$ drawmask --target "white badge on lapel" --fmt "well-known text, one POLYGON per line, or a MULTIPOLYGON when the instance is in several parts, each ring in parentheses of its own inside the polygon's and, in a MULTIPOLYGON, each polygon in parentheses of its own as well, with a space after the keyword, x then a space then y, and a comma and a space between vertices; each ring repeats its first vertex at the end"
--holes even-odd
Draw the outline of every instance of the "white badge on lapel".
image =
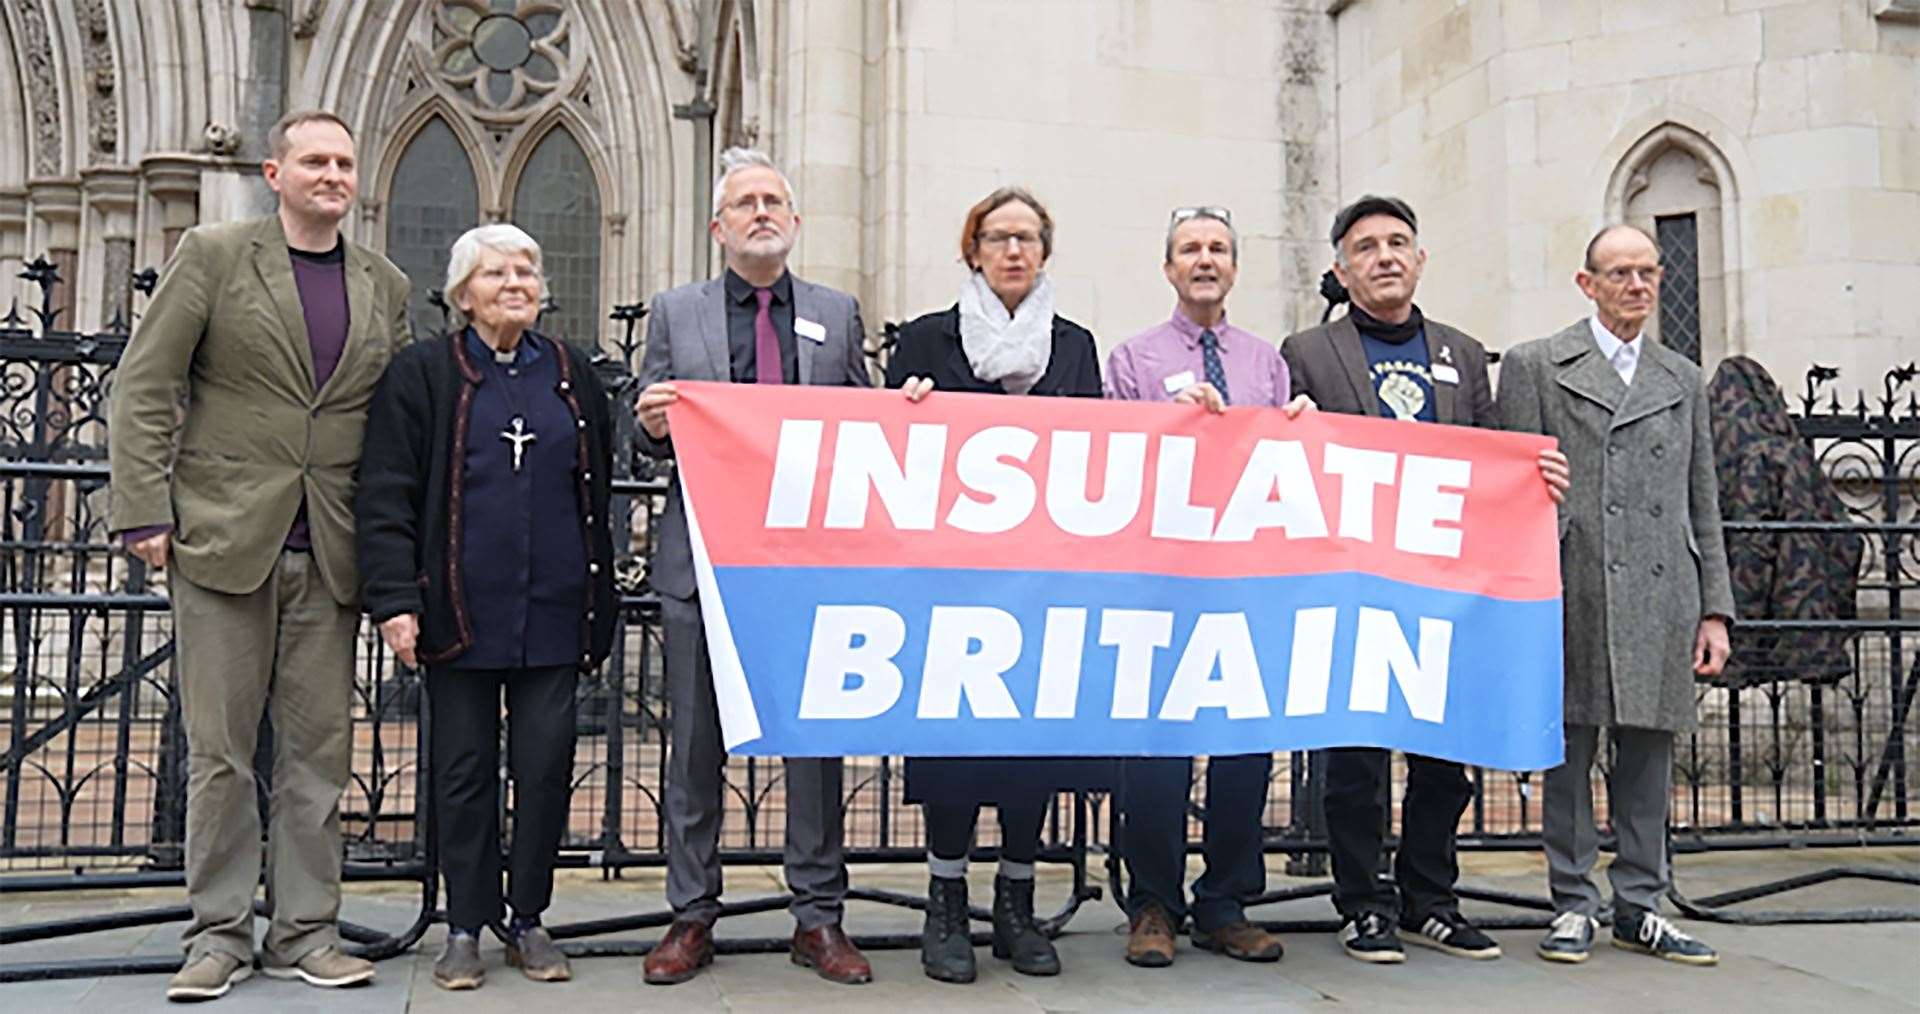
POLYGON ((1443 364, 1436 364, 1431 367, 1432 378, 1437 382, 1457 385, 1459 381, 1459 375, 1457 370, 1454 366, 1443 364))
POLYGON ((826 328, 820 323, 796 316, 794 323, 794 330, 797 335, 804 337, 817 344, 823 344, 826 339, 826 328))
POLYGON ((1191 369, 1166 377, 1163 382, 1166 392, 1170 394, 1176 394, 1197 382, 1195 376, 1191 369))

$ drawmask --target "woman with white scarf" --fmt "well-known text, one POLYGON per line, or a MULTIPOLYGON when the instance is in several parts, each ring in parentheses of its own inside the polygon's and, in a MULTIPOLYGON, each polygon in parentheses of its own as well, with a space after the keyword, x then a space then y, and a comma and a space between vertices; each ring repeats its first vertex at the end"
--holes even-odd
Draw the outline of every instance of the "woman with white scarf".
MULTIPOLYGON (((960 239, 961 258, 970 270, 955 305, 904 324, 887 370, 887 386, 902 388, 916 401, 931 390, 1097 398, 1103 396, 1094 336, 1084 328, 1054 313, 1052 284, 1044 272, 1053 245, 1053 220, 1042 204, 1026 189, 1006 186, 991 193, 969 210, 960 239)), ((998 811, 1001 846, 992 912, 994 957, 1009 959, 1016 972, 1051 976, 1061 970, 1057 952, 1033 917, 1034 864, 1048 802, 1062 789, 1108 787, 1107 762, 1096 760, 1012 758, 911 758, 907 761, 906 799, 923 805, 929 848, 929 900, 922 942, 922 965, 928 977, 947 982, 972 982, 977 974, 969 930, 966 871, 980 805, 993 804, 998 811)))

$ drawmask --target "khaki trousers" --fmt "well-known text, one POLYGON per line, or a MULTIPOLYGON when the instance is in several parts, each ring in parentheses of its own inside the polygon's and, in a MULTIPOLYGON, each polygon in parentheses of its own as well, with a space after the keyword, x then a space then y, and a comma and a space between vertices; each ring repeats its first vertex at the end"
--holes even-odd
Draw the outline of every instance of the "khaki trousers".
POLYGON ((342 852, 338 808, 350 775, 353 660, 359 610, 336 603, 308 552, 283 551, 263 587, 244 595, 228 595, 195 585, 174 568, 170 572, 180 700, 189 751, 186 859, 187 884, 193 919, 184 936, 189 962, 216 949, 249 963, 253 960, 253 901, 262 866, 261 833, 252 761, 262 712, 272 717, 274 748, 265 863, 269 925, 262 953, 271 964, 293 964, 314 950, 336 944, 342 852))

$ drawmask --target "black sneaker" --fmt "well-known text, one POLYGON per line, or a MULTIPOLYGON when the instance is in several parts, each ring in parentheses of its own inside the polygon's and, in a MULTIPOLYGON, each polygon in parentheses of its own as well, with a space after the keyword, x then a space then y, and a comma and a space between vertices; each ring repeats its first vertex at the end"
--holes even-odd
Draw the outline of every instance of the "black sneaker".
POLYGON ((1408 941, 1455 956, 1477 960, 1492 960, 1500 957, 1502 953, 1500 946, 1486 934, 1470 923, 1457 910, 1436 910, 1417 922, 1404 919, 1400 924, 1400 929, 1408 941))
POLYGON ((1598 925, 1596 920, 1579 912, 1567 911, 1558 914, 1552 922, 1550 930, 1537 946, 1537 953, 1545 960, 1566 963, 1583 963, 1589 958, 1594 934, 1598 925))
POLYGON ((1389 919, 1384 914, 1363 913, 1346 923, 1339 933, 1339 940, 1346 953, 1355 959, 1371 963, 1401 963, 1405 961, 1405 953, 1389 919))
POLYGON ((1712 948, 1682 932, 1669 921, 1654 912, 1621 908, 1615 918, 1612 943, 1617 947, 1679 963, 1704 966, 1718 964, 1718 955, 1712 948))

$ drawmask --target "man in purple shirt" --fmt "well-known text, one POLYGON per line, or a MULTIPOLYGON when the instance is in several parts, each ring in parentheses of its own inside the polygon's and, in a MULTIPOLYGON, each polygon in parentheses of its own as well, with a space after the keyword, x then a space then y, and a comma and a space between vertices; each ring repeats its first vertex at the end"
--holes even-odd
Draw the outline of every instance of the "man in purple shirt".
POLYGON ((185 871, 193 919, 185 933, 186 961, 168 985, 169 1000, 205 1000, 221 995, 254 970, 254 894, 263 868, 252 762, 262 713, 272 714, 275 752, 266 868, 271 915, 260 958, 264 974, 327 986, 359 985, 374 977, 373 965, 340 949, 337 925, 341 858, 339 803, 350 776, 353 657, 360 603, 351 504, 370 396, 395 348, 405 339, 406 277, 386 259, 344 239, 339 228, 358 193, 354 143, 346 124, 329 112, 291 112, 270 130, 263 176, 280 200, 272 217, 199 226, 183 236, 116 371, 110 418, 112 523, 133 556, 168 575, 178 667, 178 694, 189 753, 185 871))
MULTIPOLYGON (((1263 753, 1210 758, 1207 768, 1207 814, 1203 848, 1206 870, 1193 886, 1193 904, 1187 905, 1184 884, 1186 817, 1192 759, 1179 757, 1128 758, 1124 763, 1120 804, 1126 817, 1120 844, 1133 883, 1125 904, 1131 916, 1126 960, 1141 967, 1165 967, 1174 961, 1176 928, 1190 913, 1194 945, 1245 961, 1276 961, 1284 951, 1280 940, 1246 919, 1243 904, 1265 891, 1262 819, 1272 755, 1263 753)), ((1225 301, 1237 275, 1237 234, 1224 207, 1175 209, 1168 227, 1163 271, 1178 296, 1173 317, 1115 347, 1109 358, 1105 387, 1108 398, 1198 404, 1217 412, 1231 405, 1280 407, 1292 417, 1313 403, 1305 396, 1290 400, 1289 368, 1272 343, 1226 322, 1225 301)))

